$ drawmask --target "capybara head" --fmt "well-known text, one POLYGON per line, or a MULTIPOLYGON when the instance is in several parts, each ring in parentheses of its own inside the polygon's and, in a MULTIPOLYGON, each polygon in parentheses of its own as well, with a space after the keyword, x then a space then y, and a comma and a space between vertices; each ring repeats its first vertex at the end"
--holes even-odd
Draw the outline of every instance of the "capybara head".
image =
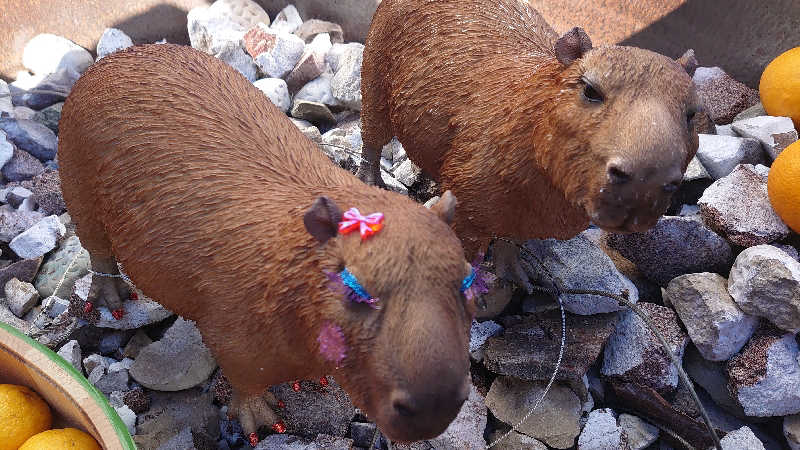
POLYGON ((320 356, 336 379, 349 393, 353 402, 367 413, 391 440, 412 441, 432 438, 442 433, 458 413, 469 392, 469 360, 468 356, 469 328, 475 311, 471 291, 465 289, 471 279, 473 268, 466 261, 459 241, 448 225, 454 215, 455 199, 449 192, 431 209, 394 205, 411 201, 394 197, 389 210, 369 209, 371 205, 359 205, 358 215, 351 210, 344 212, 330 199, 321 196, 305 215, 304 222, 309 233, 319 241, 328 266, 324 278, 331 296, 314 320, 320 356))
POLYGON ((541 125, 546 132, 536 134, 547 141, 545 145, 559 150, 536 155, 540 163, 569 200, 583 208, 593 223, 611 232, 643 231, 653 226, 669 205, 671 196, 678 188, 687 165, 696 151, 699 142, 693 119, 700 107, 694 84, 688 73, 687 61, 678 62, 656 53, 635 47, 613 46, 592 48, 590 40, 581 29, 575 28, 557 41, 554 50, 560 65, 554 66, 555 94, 556 98, 541 125))

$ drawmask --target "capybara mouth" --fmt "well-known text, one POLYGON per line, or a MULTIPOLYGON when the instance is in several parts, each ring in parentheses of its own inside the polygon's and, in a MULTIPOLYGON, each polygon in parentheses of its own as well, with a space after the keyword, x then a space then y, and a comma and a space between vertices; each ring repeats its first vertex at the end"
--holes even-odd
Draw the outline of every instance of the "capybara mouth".
POLYGON ((649 215, 645 216, 628 211, 620 212, 613 211, 607 214, 597 210, 588 214, 591 219, 592 223, 607 232, 624 234, 647 231, 655 225, 660 215, 649 215))

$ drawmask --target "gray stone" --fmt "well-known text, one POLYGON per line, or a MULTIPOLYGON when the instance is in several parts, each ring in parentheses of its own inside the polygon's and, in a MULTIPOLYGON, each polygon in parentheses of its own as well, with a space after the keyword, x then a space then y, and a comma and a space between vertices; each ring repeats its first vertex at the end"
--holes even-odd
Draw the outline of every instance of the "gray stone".
POLYGON ((286 76, 286 80, 288 87, 291 92, 297 92, 307 83, 319 77, 324 73, 326 68, 325 59, 325 55, 331 47, 330 36, 324 33, 317 36, 312 43, 306 45, 304 52, 300 59, 290 73, 286 76))
POLYGON ((745 348, 728 363, 728 388, 734 395, 748 416, 765 417, 784 416, 800 412, 800 362, 798 362, 798 345, 793 334, 780 335, 779 333, 771 332, 754 336, 745 348))
POLYGON ((270 26, 274 30, 287 33, 294 33, 303 23, 303 21, 294 5, 289 4, 278 13, 270 26))
POLYGON ((96 49, 97 59, 99 59, 109 54, 116 52, 125 48, 133 46, 133 42, 130 37, 121 30, 114 28, 106 28, 98 41, 96 49))
POLYGON ((695 156, 690 162, 684 174, 683 182, 686 183, 693 181, 711 179, 710 175, 699 159, 695 156))
POLYGON ((605 408, 592 411, 589 415, 586 423, 578 439, 577 450, 629 450, 626 435, 623 428, 617 423, 616 413, 610 409, 605 408))
POLYGON ((282 79, 278 78, 264 78, 254 82, 253 85, 263 92, 277 108, 286 113, 289 109, 291 105, 291 100, 286 82, 282 79))
POLYGON ((43 297, 54 295, 64 298, 69 298, 76 280, 87 274, 90 266, 89 253, 81 245, 78 236, 72 236, 62 242, 58 249, 46 258, 34 283, 36 288, 43 297), (55 292, 55 288, 61 282, 59 290, 55 292))
POLYGON ((36 258, 47 253, 55 248, 58 240, 65 235, 66 229, 63 224, 59 221, 58 216, 53 215, 45 217, 30 228, 12 239, 9 246, 19 257, 26 259, 36 258))
POLYGON ((763 444, 746 425, 738 430, 730 432, 720 441, 723 450, 766 450, 763 444))
MULTIPOLYGON (((150 392, 151 405, 149 410, 140 414, 137 420, 137 434, 132 438, 139 449, 156 449, 165 444, 183 429, 191 428, 191 436, 203 436, 216 440, 220 433, 219 422, 219 409, 212 404, 213 396, 210 392, 204 393, 197 389, 190 389, 179 392, 164 393, 158 392, 150 392)), ((183 450, 187 447, 180 447, 174 450, 183 450)))
POLYGON ((37 176, 43 173, 45 169, 41 162, 33 156, 22 150, 14 148, 12 159, 5 164, 2 168, 2 174, 5 179, 12 182, 28 180, 37 176))
POLYGON ((725 361, 741 350, 759 325, 758 317, 742 312, 728 292, 728 281, 718 274, 705 272, 678 276, 668 284, 665 293, 687 330, 690 338, 705 359, 712 361, 725 361))
POLYGON ((68 362, 80 373, 82 373, 82 368, 81 364, 82 358, 82 351, 80 346, 77 340, 71 340, 65 344, 58 350, 57 354, 68 362))
POLYGON ((142 349, 131 368, 131 375, 139 384, 150 389, 162 391, 176 391, 186 389, 200 384, 210 376, 216 365, 212 355, 202 342, 201 336, 194 323, 179 318, 167 331, 160 341, 155 342, 142 349))
POLYGON ((392 166, 393 165, 403 162, 407 157, 406 153, 402 145, 396 137, 393 137, 391 141, 383 147, 381 154, 382 158, 387 159, 392 162, 392 166))
MULTIPOLYGON (((630 309, 621 313, 620 320, 605 347, 602 371, 602 375, 616 377, 626 381, 633 381, 650 387, 662 393, 671 393, 678 385, 678 373, 661 345, 642 319, 630 309)), ((681 361, 688 341, 687 335, 681 330, 674 312, 667 308, 650 303, 642 302, 638 306, 650 319, 665 338, 673 354, 681 361)))
MULTIPOLYGON (((27 91, 22 94, 20 98, 22 104, 34 110, 41 110, 54 104, 65 101, 75 83, 81 74, 69 68, 62 68, 55 72, 47 75, 37 82, 37 84, 27 91)), ((35 115, 35 111, 30 111, 25 113, 17 108, 14 115, 18 119, 31 119, 35 115)))
POLYGON ((752 106, 746 109, 734 117, 733 123, 735 122, 761 116, 766 116, 767 114, 764 108, 762 103, 760 101, 752 106))
POLYGON ((19 318, 11 312, 11 310, 6 306, 4 302, 0 302, 0 321, 9 325, 21 331, 25 332, 28 330, 29 326, 28 322, 24 320, 19 318))
POLYGON ((122 353, 124 357, 129 358, 135 359, 138 355, 141 350, 153 342, 148 335, 141 330, 137 330, 133 337, 129 340, 124 349, 122 353))
POLYGON ((704 359, 699 352, 694 346, 688 346, 684 356, 683 367, 692 380, 697 384, 704 389, 717 405, 733 416, 740 418, 746 418, 743 410, 726 387, 727 381, 727 376, 723 362, 714 362, 704 359))
POLYGON ((348 438, 318 434, 314 440, 288 434, 273 434, 268 436, 255 447, 255 450, 349 450, 353 448, 353 440, 348 438))
POLYGON ((381 168, 381 177, 388 190, 392 191, 397 192, 403 195, 408 195, 408 188, 397 180, 392 174, 381 168))
POLYGON ((7 243, 12 241, 18 235, 30 228, 45 217, 39 212, 25 211, 18 211, 9 205, 4 205, 0 207, 0 241, 7 243))
POLYGON ((58 127, 64 102, 60 102, 36 112, 32 119, 44 125, 56 134, 58 133, 58 127))
POLYGON ((237 44, 244 35, 246 28, 232 20, 218 8, 199 6, 190 10, 187 16, 187 28, 191 46, 196 49, 212 55, 216 54, 232 43, 237 44))
POLYGON ((244 39, 248 52, 254 59, 261 71, 269 77, 282 78, 288 74, 296 65, 302 56, 306 45, 301 38, 289 33, 276 31, 259 24, 248 32, 244 39))
MULTIPOLYGON (((580 432, 579 421, 581 413, 581 403, 577 396, 568 388, 555 383, 539 406, 518 428, 519 432, 535 438, 554 448, 563 449, 571 448, 580 432)), ((546 384, 542 382, 528 382, 515 379, 511 377, 500 376, 494 380, 485 401, 486 405, 496 418, 508 424, 517 424, 540 399, 546 384)))
POLYGON ((90 371, 87 370, 87 379, 91 384, 95 385, 105 374, 105 368, 101 366, 96 366, 90 371))
POLYGON ((14 152, 15 146, 7 139, 7 135, 4 131, 0 131, 0 168, 1 168, 12 159, 14 152))
POLYGON ((322 103, 328 106, 339 106, 339 102, 334 98, 331 89, 331 79, 333 75, 329 72, 323 72, 320 76, 304 85, 294 96, 295 101, 304 100, 318 103, 322 103))
POLYGON ((483 348, 488 338, 496 335, 503 331, 503 327, 494 321, 489 320, 482 322, 473 321, 470 330, 470 339, 469 350, 473 359, 480 362, 483 358, 483 348))
POLYGON ((112 331, 104 334, 100 340, 98 347, 98 349, 102 355, 112 355, 116 353, 122 346, 126 337, 122 332, 118 331, 112 331))
POLYGON ((362 43, 355 42, 345 44, 339 43, 334 43, 331 49, 326 56, 326 63, 334 73, 338 71, 342 55, 351 50, 349 49, 355 49, 363 52, 364 46, 362 43))
POLYGON ((627 414, 620 414, 618 422, 624 433, 627 437, 627 443, 631 450, 643 450, 655 442, 659 436, 659 429, 638 417, 627 414))
POLYGON ((501 437, 507 433, 505 431, 501 434, 496 434, 490 439, 490 443, 502 438, 493 448, 499 450, 547 450, 547 446, 539 441, 522 433, 514 432, 509 433, 507 437, 501 437))
POLYGON ((754 138, 760 141, 764 150, 773 161, 781 153, 783 149, 798 139, 798 134, 795 129, 791 118, 785 117, 760 116, 735 122, 732 125, 733 130, 743 137, 747 137, 754 138))
MULTIPOLYGON (((97 311, 101 314, 94 326, 102 328, 109 328, 123 330, 135 329, 158 322, 174 314, 157 303, 148 298, 144 297, 141 292, 137 292, 139 299, 135 301, 124 301, 123 308, 126 314, 119 320, 113 317, 112 312, 105 307, 98 306, 97 311)), ((79 280, 76 285, 81 281, 79 280)))
MULTIPOLYGON (((724 136, 739 137, 739 135, 732 129, 732 125, 728 124, 729 125, 715 125, 716 135, 720 136, 724 136)), ((759 149, 761 152, 760 142, 759 144, 759 149)))
MULTIPOLYGON (((514 284, 498 277, 486 271, 484 274, 484 280, 487 286, 488 292, 482 295, 478 307, 475 318, 479 319, 491 319, 500 315, 511 302, 514 292, 514 284)), ((436 196, 431 199, 425 204, 429 209, 432 205, 431 201, 435 199, 437 203, 440 197, 436 196)))
POLYGON ((307 43, 313 40, 318 35, 324 33, 330 35, 330 41, 334 43, 343 43, 343 32, 341 26, 337 24, 317 19, 311 19, 304 22, 294 33, 295 34, 307 43))
POLYGON ((35 74, 49 74, 63 68, 68 68, 79 73, 84 72, 94 61, 90 53, 70 40, 51 34, 39 34, 29 41, 26 45, 23 52, 23 66, 35 74))
POLYGON ((361 95, 361 68, 363 57, 363 50, 356 47, 348 47, 340 56, 337 63, 337 68, 331 81, 331 89, 334 96, 341 104, 353 110, 360 111, 362 102, 361 95))
POLYGON ((105 357, 99 354, 92 354, 83 359, 83 366, 87 374, 94 372, 98 367, 102 368, 103 372, 110 366, 112 358, 105 357))
POLYGON ((16 147, 29 153, 41 161, 51 160, 55 157, 57 149, 57 138, 54 132, 47 127, 33 120, 25 119, 0 118, 0 127, 5 133, 8 140, 17 146, 16 147))
POLYGON ((800 415, 785 416, 783 422, 783 433, 791 450, 800 450, 800 415))
POLYGON ((712 178, 716 180, 730 174, 736 165, 744 163, 757 164, 765 162, 763 156, 763 151, 760 143, 757 139, 704 134, 700 134, 697 156, 712 178))
POLYGON ((246 30, 255 26, 259 23, 270 24, 270 18, 266 11, 256 2, 252 0, 218 0, 213 2, 209 9, 211 14, 234 22, 246 30))
MULTIPOLYGON (((582 234, 566 241, 551 239, 527 241, 525 247, 537 255, 553 275, 563 281, 565 289, 595 289, 620 294, 627 292, 629 300, 634 303, 638 301, 638 290, 632 282, 619 272, 613 262, 606 253, 582 234)), ((561 299, 567 311, 577 314, 587 315, 617 311, 625 308, 612 299, 593 295, 562 295, 561 299)), ((536 273, 531 278, 532 283, 544 286, 552 286, 552 280, 546 278, 546 274, 536 273)))
POLYGON ((352 404, 347 394, 336 382, 332 377, 327 377, 328 385, 322 389, 317 381, 300 381, 301 387, 301 392, 293 392, 290 382, 272 386, 269 390, 279 399, 287 399, 285 407, 280 412, 289 433, 300 433, 306 435, 325 434, 342 437, 346 435, 348 426, 355 414, 355 408, 352 404))
POLYGON ((253 59, 242 47, 240 41, 233 41, 222 47, 213 55, 223 61, 235 69, 251 82, 255 81, 258 77, 258 68, 253 59))
POLYGON ((487 424, 487 408, 484 403, 484 400, 473 385, 471 386, 469 397, 464 403, 458 415, 441 435, 429 441, 433 448, 437 449, 482 450, 486 448, 486 443, 483 438, 483 434, 487 424))
POLYGON ((300 130, 305 136, 318 145, 322 145, 322 136, 318 128, 309 122, 303 119, 289 118, 300 130))
POLYGON ((793 333, 800 332, 800 263, 783 251, 770 245, 759 245, 745 250, 739 254, 731 270, 728 282, 728 290, 738 306, 746 313, 765 318, 780 328, 793 333))
POLYGON ((129 433, 132 435, 136 435, 136 422, 137 416, 128 406, 124 405, 116 406, 114 408, 120 418, 127 428, 129 433))
POLYGON ((129 375, 128 370, 118 370, 114 372, 107 372, 94 382, 94 384, 102 393, 109 394, 114 391, 124 391, 128 390, 129 375))
POLYGON ((698 201, 704 222, 711 228, 735 244, 745 247, 768 243, 783 239, 788 236, 789 230, 771 206, 767 192, 767 180, 768 174, 763 166, 743 164, 737 166, 731 174, 714 182, 703 194, 698 201))
POLYGON ((336 123, 336 120, 329 108, 325 105, 321 103, 317 103, 304 100, 295 100, 294 104, 290 113, 292 117, 303 119, 316 124, 325 125, 329 126, 336 123))
POLYGON ((197 450, 197 448, 194 444, 194 438, 190 427, 186 427, 173 437, 162 444, 155 450, 197 450))
POLYGON ((8 84, 4 80, 0 80, 0 118, 5 114, 12 115, 14 107, 12 101, 11 93, 8 84))
POLYGON ((684 217, 666 216, 659 219, 656 225, 646 232, 625 234, 609 234, 608 245, 634 264, 645 277, 657 284, 663 286, 677 276, 689 273, 702 272, 713 272, 726 273, 733 259, 732 248, 726 240, 703 224, 696 216, 684 217))
MULTIPOLYGON (((31 120, 35 114, 37 112, 31 108, 27 106, 15 106, 14 111, 13 118, 17 120, 31 120)), ((25 94, 24 98, 28 97, 31 94, 25 94)))
POLYGON ((5 292, 5 301, 9 308, 16 316, 21 318, 37 304, 39 299, 39 294, 32 284, 13 278, 6 283, 4 288, 5 292))
POLYGON ((23 199, 27 198, 33 195, 33 192, 27 189, 20 186, 10 186, 0 190, 0 201, 10 204, 16 208, 19 206, 23 199))
POLYGON ((13 278, 15 278, 21 281, 32 282, 41 264, 42 258, 36 258, 34 259, 30 259, 18 261, 0 269, 0 285, 5 286, 6 283, 13 278))
POLYGON ((56 318, 67 311, 69 307, 69 300, 54 296, 50 296, 45 298, 42 302, 42 306, 47 312, 47 316, 52 319, 56 318))
POLYGON ((404 184, 405 186, 410 187, 419 180, 419 178, 422 172, 420 168, 409 159, 405 159, 393 170, 393 174, 397 180, 404 184))

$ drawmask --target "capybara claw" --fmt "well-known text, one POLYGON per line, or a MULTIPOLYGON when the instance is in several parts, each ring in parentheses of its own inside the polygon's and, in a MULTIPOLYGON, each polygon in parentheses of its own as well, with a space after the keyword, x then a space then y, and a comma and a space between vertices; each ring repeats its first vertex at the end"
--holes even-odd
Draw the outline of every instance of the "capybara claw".
POLYGON ((229 418, 238 418, 245 435, 250 436, 263 426, 273 427, 279 420, 277 416, 274 412, 268 400, 275 400, 271 393, 267 393, 263 395, 243 396, 234 393, 228 413, 229 418))

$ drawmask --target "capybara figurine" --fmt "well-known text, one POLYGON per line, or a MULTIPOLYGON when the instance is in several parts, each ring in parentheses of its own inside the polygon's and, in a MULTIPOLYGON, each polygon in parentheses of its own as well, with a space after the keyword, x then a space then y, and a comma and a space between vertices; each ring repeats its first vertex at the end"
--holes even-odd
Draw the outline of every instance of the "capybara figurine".
MULTIPOLYGON (((401 195, 366 185, 335 165, 274 106, 265 95, 224 62, 188 47, 165 44, 136 46, 101 59, 78 80, 65 103, 60 126, 59 157, 64 198, 95 271, 115 274, 118 261, 139 289, 177 314, 194 321, 234 390, 231 410, 240 420, 246 434, 276 423, 272 397, 262 395, 269 385, 299 379, 315 379, 329 373, 390 439, 401 441, 427 439, 442 433, 459 411, 469 392, 468 332, 474 310, 470 283, 475 274, 448 222, 454 215, 455 198, 449 194, 431 210, 401 195)), ((117 308, 120 289, 115 278, 93 277, 100 297, 117 308)))
MULTIPOLYGON (((571 238, 592 223, 610 232, 632 232, 650 229, 665 210, 699 144, 693 118, 699 107, 694 85, 681 63, 644 49, 616 46, 593 48, 589 37, 578 27, 560 37, 525 0, 383 0, 376 11, 366 40, 362 68, 362 115, 363 159, 358 175, 365 182, 381 184, 379 162, 381 148, 397 135, 411 160, 459 199, 454 225, 469 259, 497 236, 522 240, 532 238, 571 238)), ((523 275, 513 256, 496 268, 501 274, 521 282, 523 275)))

